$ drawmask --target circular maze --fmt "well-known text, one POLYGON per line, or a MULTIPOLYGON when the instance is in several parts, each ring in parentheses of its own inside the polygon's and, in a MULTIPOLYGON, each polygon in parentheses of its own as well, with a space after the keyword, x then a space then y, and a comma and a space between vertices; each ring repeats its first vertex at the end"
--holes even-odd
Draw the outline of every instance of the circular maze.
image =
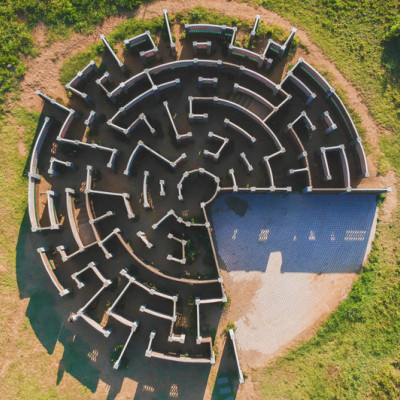
MULTIPOLYGON (((307 62, 301 58, 278 84, 264 75, 286 54, 295 33, 295 28, 283 45, 270 40, 261 54, 234 45, 237 28, 206 24, 186 25, 186 46, 193 47, 193 58, 176 60, 176 52, 165 10, 165 28, 170 39, 167 51, 156 46, 149 32, 125 40, 126 56, 136 67, 144 65, 133 77, 102 35, 105 52, 101 68, 92 61, 65 86, 72 94, 72 108, 66 107, 38 91, 44 101, 43 118, 31 158, 28 196, 30 221, 42 263, 56 289, 71 310, 70 322, 90 327, 94 333, 107 337, 119 333, 123 348, 114 364, 117 369, 132 345, 143 346, 143 355, 179 362, 215 363, 212 327, 217 324, 227 297, 220 271, 209 206, 220 193, 324 193, 355 192, 361 179, 369 176, 366 158, 359 135, 344 105, 328 82, 307 62)), ((257 17, 250 39, 256 38, 258 21, 257 17)))

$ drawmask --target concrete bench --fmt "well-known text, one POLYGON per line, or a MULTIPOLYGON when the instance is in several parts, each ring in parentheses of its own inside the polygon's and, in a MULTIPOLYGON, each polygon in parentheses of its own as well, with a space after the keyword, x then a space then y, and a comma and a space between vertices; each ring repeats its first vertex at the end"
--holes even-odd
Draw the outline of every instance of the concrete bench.
POLYGON ((224 121, 224 126, 225 128, 229 128, 240 134, 250 142, 250 144, 254 144, 256 142, 256 138, 251 135, 243 128, 232 122, 227 118, 225 118, 224 121))
POLYGON ((325 111, 322 116, 322 121, 326 129, 325 130, 325 134, 330 133, 337 129, 337 126, 333 121, 328 111, 325 111))
POLYGON ((127 211, 128 217, 129 219, 134 218, 135 218, 135 214, 133 213, 131 205, 129 201, 130 197, 129 193, 121 193, 104 191, 94 190, 92 187, 92 183, 93 167, 91 166, 87 166, 87 172, 86 183, 85 194, 92 194, 121 197, 123 200, 127 211))
POLYGON ((163 105, 166 111, 170 122, 172 127, 175 134, 175 137, 178 143, 179 143, 183 140, 187 140, 192 138, 192 132, 188 132, 184 134, 179 134, 176 127, 174 120, 169 109, 168 102, 164 100, 163 105))
POLYGON ((37 251, 41 258, 42 262, 42 263, 52 282, 58 291, 60 296, 62 297, 71 292, 70 291, 70 290, 63 287, 54 272, 55 267, 53 261, 50 260, 47 255, 47 249, 43 247, 41 247, 37 249, 37 251))
POLYGON ((149 250, 150 249, 154 246, 153 244, 149 242, 145 233, 141 231, 138 231, 136 234, 137 238, 138 236, 146 246, 149 250))
POLYGON ((246 155, 243 151, 240 155, 240 159, 242 160, 246 167, 248 173, 252 172, 254 169, 253 167, 248 160, 246 155))
POLYGON ((87 102, 90 102, 89 96, 85 93, 77 89, 90 75, 93 72, 99 71, 97 66, 93 60, 91 60, 87 66, 82 70, 78 72, 76 76, 69 82, 66 85, 66 89, 70 91, 87 102))
POLYGON ((169 40, 170 49, 173 56, 176 56, 176 48, 172 35, 169 21, 167 9, 164 9, 163 11, 164 19, 168 34, 169 40))
POLYGON ((49 175, 58 176, 59 174, 56 169, 56 165, 60 165, 65 167, 68 168, 74 169, 75 167, 73 163, 69 161, 63 161, 53 157, 50 158, 50 163, 48 171, 47 171, 49 175))
POLYGON ((281 155, 285 153, 285 149, 282 150, 277 152, 276 152, 270 155, 266 156, 263 157, 264 165, 266 166, 271 188, 275 188, 274 178, 272 168, 270 164, 270 160, 275 157, 281 155))
POLYGON ((223 39, 230 39, 230 44, 234 43, 237 31, 237 27, 228 27, 225 25, 201 24, 185 24, 185 30, 187 35, 200 35, 205 37, 214 36, 223 39))
POLYGON ((157 47, 152 39, 150 31, 147 31, 143 33, 129 39, 124 40, 124 43, 127 49, 133 49, 141 45, 147 44, 151 47, 144 51, 139 52, 140 57, 143 64, 146 65, 148 59, 154 57, 158 57, 159 52, 157 47))
POLYGON ((165 181, 163 180, 161 180, 159 181, 160 185, 160 195, 161 197, 165 197, 166 196, 165 187, 165 181))
POLYGON ((330 180, 332 179, 327 158, 326 153, 331 151, 335 151, 339 152, 340 159, 341 159, 343 179, 344 181, 344 185, 347 190, 351 190, 350 174, 348 161, 344 145, 338 145, 340 146, 325 147, 321 147, 319 151, 321 158, 324 175, 325 180, 330 180))
POLYGON ((150 172, 148 171, 144 171, 143 188, 143 204, 144 208, 151 208, 151 205, 149 204, 148 197, 148 180, 150 177, 150 172))
POLYGON ((205 51, 207 55, 210 55, 211 53, 211 41, 207 41, 203 42, 194 41, 193 44, 193 51, 195 56, 197 56, 199 50, 204 51, 205 51))
POLYGON ((90 128, 91 127, 92 127, 95 122, 98 118, 99 115, 93 110, 91 110, 86 120, 84 121, 84 125, 85 125, 90 128))
POLYGON ((293 67, 292 71, 296 74, 302 71, 305 74, 321 89, 324 93, 325 98, 328 99, 335 91, 327 81, 322 77, 323 76, 301 57, 300 57, 298 61, 294 67, 293 67))
POLYGON ((229 329, 229 335, 231 339, 234 351, 235 358, 238 371, 239 383, 242 384, 244 383, 244 378, 240 365, 238 354, 236 346, 235 335, 235 333, 233 329, 229 329))
POLYGON ((176 241, 181 244, 182 250, 182 256, 180 259, 176 258, 169 254, 167 256, 167 260, 176 262, 181 264, 184 265, 186 264, 186 249, 187 241, 176 237, 171 233, 169 233, 167 237, 172 240, 176 241))
POLYGON ((346 126, 346 129, 349 134, 356 152, 358 158, 359 164, 359 168, 361 172, 361 177, 370 177, 369 173, 368 168, 365 152, 362 145, 361 139, 355 126, 346 108, 340 98, 334 92, 329 99, 332 103, 338 114, 340 118, 346 126))
MULTIPOLYGON (((247 49, 232 45, 229 45, 228 53, 230 56, 233 55, 256 63, 258 70, 262 68, 264 64, 265 58, 263 55, 259 54, 247 49)), ((270 63, 266 64, 270 67, 271 65, 270 63)))
POLYGON ((272 104, 266 99, 262 96, 255 92, 238 84, 239 83, 235 83, 234 86, 234 93, 238 93, 238 92, 246 95, 257 101, 259 103, 263 105, 267 109, 268 115, 266 120, 269 116, 269 114, 277 112, 279 108, 280 107, 276 107, 272 104))
POLYGON ((198 77, 198 87, 201 88, 205 86, 211 86, 215 89, 218 83, 218 78, 216 77, 212 78, 198 77))
POLYGON ((308 105, 316 98, 316 94, 301 80, 295 75, 294 75, 293 71, 288 71, 285 78, 284 79, 281 84, 283 85, 286 81, 290 82, 305 96, 306 100, 306 105, 308 105))
POLYGON ((133 334, 137 329, 139 325, 139 321, 135 321, 131 329, 127 339, 118 358, 113 365, 113 369, 118 369, 119 367, 125 352, 128 345, 133 335, 133 334))
POLYGON ((124 72, 125 69, 124 64, 120 61, 116 54, 106 39, 105 35, 101 33, 100 37, 103 43, 113 59, 124 72))
POLYGON ((188 97, 189 105, 189 115, 188 113, 189 120, 190 122, 199 121, 207 122, 208 120, 208 113, 201 113, 203 114, 195 113, 193 111, 193 102, 198 101, 202 101, 202 98, 190 96, 188 97))
POLYGON ((222 151, 226 146, 229 142, 228 138, 217 135, 210 131, 208 134, 208 139, 220 142, 221 144, 217 152, 215 153, 208 151, 210 150, 204 150, 202 154, 206 157, 211 157, 216 163, 219 159, 220 155, 222 151))
POLYGON ((132 152, 129 159, 126 167, 124 171, 124 174, 128 176, 130 175, 133 162, 135 158, 141 149, 143 149, 147 151, 153 155, 160 160, 164 162, 170 166, 171 168, 175 169, 177 165, 178 165, 187 158, 186 154, 182 153, 175 161, 171 161, 145 144, 141 141, 139 140, 137 145, 132 152))
POLYGON ((255 39, 259 23, 260 19, 260 15, 256 15, 255 20, 252 31, 251 30, 250 39, 252 42, 255 39))

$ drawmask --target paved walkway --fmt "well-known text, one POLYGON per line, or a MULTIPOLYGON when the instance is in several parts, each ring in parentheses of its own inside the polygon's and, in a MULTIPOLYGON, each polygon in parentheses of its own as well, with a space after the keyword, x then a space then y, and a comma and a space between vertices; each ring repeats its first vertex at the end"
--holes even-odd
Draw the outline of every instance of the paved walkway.
POLYGON ((232 195, 220 196, 212 206, 213 224, 219 249, 219 254, 229 271, 265 271, 270 252, 280 252, 282 256, 281 272, 300 272, 323 273, 356 272, 362 263, 368 242, 370 231, 373 224, 376 207, 375 195, 326 195, 294 194, 288 195, 274 194, 250 195, 233 196, 239 200, 232 202, 232 195), (236 214, 241 213, 246 209, 244 216, 236 214))
POLYGON ((320 195, 300 194, 282 195, 278 194, 256 195, 219 196, 212 207, 212 217, 220 258, 228 271, 227 288, 232 298, 232 316, 237 326, 237 339, 241 357, 250 366, 258 366, 268 358, 277 354, 335 309, 340 301, 346 296, 363 261, 374 224, 376 209, 375 195, 320 195))

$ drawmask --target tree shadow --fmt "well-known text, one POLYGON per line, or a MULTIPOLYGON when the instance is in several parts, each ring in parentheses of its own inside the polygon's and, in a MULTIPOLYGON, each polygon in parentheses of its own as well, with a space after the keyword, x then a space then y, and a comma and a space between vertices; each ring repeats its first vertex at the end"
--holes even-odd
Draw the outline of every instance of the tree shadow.
POLYGON ((400 39, 391 39, 393 40, 383 41, 382 44, 383 49, 381 57, 381 62, 384 68, 385 68, 385 72, 382 87, 382 92, 385 92, 389 83, 398 87, 400 80, 400 39))
POLYGON ((30 234, 28 213, 26 210, 20 229, 16 250, 16 272, 20 298, 29 298, 30 300, 26 311, 26 315, 36 336, 48 353, 53 354, 57 341, 64 345, 64 353, 59 368, 57 380, 57 385, 62 378, 64 372, 68 372, 92 391, 95 391, 99 380, 100 372, 91 365, 88 357, 89 347, 85 342, 80 339, 72 340, 72 333, 64 327, 66 319, 64 313, 57 308, 58 302, 50 283, 36 255, 36 249, 39 245, 37 238, 30 234))

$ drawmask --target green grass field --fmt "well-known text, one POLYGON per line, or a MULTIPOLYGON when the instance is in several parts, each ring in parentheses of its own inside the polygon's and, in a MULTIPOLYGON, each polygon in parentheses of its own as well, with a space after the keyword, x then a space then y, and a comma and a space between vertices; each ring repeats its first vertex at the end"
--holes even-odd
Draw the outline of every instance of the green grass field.
MULTIPOLYGON (((45 353, 31 328, 29 319, 22 315, 11 336, 8 329, 15 319, 14 313, 21 313, 15 267, 18 239, 26 208, 26 194, 27 180, 24 173, 29 152, 37 127, 40 115, 4 102, 8 93, 18 93, 18 80, 26 70, 19 54, 36 55, 30 32, 35 23, 42 19, 50 26, 49 41, 53 41, 70 29, 82 31, 88 22, 89 29, 110 15, 135 7, 140 2, 100 1, 93 13, 88 13, 89 1, 54 2, 50 8, 48 2, 26 1, 5 2, 0 8, 0 16, 4 32, 0 41, 0 99, 3 109, 0 119, 0 188, 0 306, 4 311, 0 316, 0 359, 10 359, 7 375, 0 377, 0 397, 15 399, 90 398, 87 389, 71 379, 56 387, 57 368, 49 355, 45 353), (31 356, 36 357, 34 365, 24 354, 29 347, 31 356)), ((390 223, 380 222, 368 265, 364 269, 349 296, 329 318, 314 338, 275 362, 256 376, 261 389, 260 399, 400 399, 400 253, 399 249, 400 225, 399 209, 390 223)), ((400 3, 395 0, 264 0, 258 2, 264 7, 280 14, 308 32, 312 40, 319 45, 347 78, 357 87, 372 115, 380 125, 391 132, 380 138, 382 170, 392 169, 400 173, 400 41, 396 36, 400 3), (386 38, 392 27, 394 37, 390 41, 386 38)), ((86 54, 64 66, 62 79, 66 80, 71 70, 81 63, 86 63, 86 54)), ((113 33, 115 42, 127 29, 132 32, 143 27, 132 23, 113 33)))

